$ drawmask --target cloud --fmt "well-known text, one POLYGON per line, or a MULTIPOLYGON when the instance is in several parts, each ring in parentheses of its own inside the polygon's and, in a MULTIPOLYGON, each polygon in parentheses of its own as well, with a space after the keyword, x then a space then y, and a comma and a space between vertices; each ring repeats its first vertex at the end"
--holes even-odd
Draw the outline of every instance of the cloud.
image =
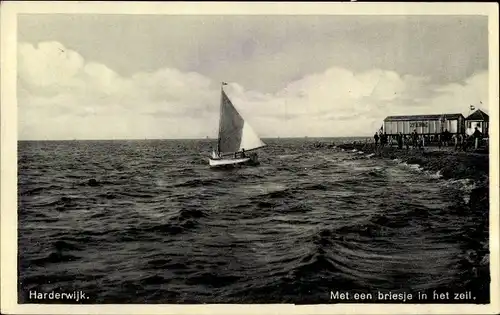
POLYGON ((313 74, 291 83, 284 89, 273 95, 244 90, 241 86, 232 85, 229 93, 235 103, 239 104, 241 112, 254 120, 256 129, 272 134, 278 131, 290 136, 338 136, 369 135, 381 125, 384 118, 390 115, 458 113, 468 114, 469 105, 483 102, 483 110, 488 108, 487 100, 488 72, 482 72, 469 78, 464 82, 442 86, 432 84, 430 78, 407 75, 401 76, 394 72, 377 69, 359 73, 339 68, 331 68, 321 73, 313 74))
POLYGON ((195 118, 215 121, 213 117, 218 107, 218 94, 211 86, 211 80, 196 73, 184 73, 174 69, 165 68, 149 73, 137 73, 128 77, 121 76, 105 65, 90 61, 85 61, 81 55, 57 42, 44 42, 34 46, 28 43, 20 43, 18 49, 18 70, 19 129, 21 138, 117 138, 157 137, 161 138, 189 136, 205 136, 212 131, 206 122, 209 131, 199 129, 196 121, 192 127, 186 123, 195 118))
MULTIPOLYGON (((42 42, 35 46, 29 43, 20 43, 18 47, 18 84, 19 134, 21 139, 75 139, 170 138, 202 138, 216 135, 220 92, 219 82, 195 72, 185 72, 171 68, 165 68, 123 76, 103 64, 89 60, 58 42, 42 42)), ((247 89, 238 83, 231 83, 225 89, 235 105, 261 136, 336 136, 369 135, 381 125, 381 121, 388 115, 461 112, 467 114, 469 105, 482 102, 487 109, 488 72, 480 72, 461 82, 437 86, 429 77, 401 75, 394 71, 379 69, 357 72, 339 67, 331 67, 322 71, 309 74, 287 83, 284 88, 273 93, 247 89)))

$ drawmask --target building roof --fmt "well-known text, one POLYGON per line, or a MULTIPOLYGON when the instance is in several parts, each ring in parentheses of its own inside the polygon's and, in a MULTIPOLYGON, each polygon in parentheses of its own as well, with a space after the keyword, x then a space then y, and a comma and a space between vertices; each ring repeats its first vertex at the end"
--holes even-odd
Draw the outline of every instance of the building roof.
POLYGON ((460 118, 460 117, 464 118, 462 114, 458 113, 459 114, 444 114, 422 115, 411 115, 393 116, 389 116, 384 119, 384 121, 404 121, 423 120, 439 120, 443 117, 447 120, 451 120, 460 118))
POLYGON ((489 122, 489 115, 482 111, 483 110, 478 109, 466 118, 466 120, 481 121, 489 122))

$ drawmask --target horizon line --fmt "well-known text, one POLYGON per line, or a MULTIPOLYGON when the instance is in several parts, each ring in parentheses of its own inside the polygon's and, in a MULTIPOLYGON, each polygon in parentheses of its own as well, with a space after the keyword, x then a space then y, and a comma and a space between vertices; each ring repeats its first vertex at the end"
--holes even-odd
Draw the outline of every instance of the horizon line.
MULTIPOLYGON (((78 139, 73 139, 17 139, 17 142, 28 141, 137 141, 160 140, 216 140, 219 138, 126 138, 120 139, 116 138, 104 139, 78 139)), ((357 136, 289 136, 261 137, 261 139, 298 139, 311 138, 316 139, 339 138, 357 138, 372 137, 369 135, 363 136, 362 134, 357 136)))

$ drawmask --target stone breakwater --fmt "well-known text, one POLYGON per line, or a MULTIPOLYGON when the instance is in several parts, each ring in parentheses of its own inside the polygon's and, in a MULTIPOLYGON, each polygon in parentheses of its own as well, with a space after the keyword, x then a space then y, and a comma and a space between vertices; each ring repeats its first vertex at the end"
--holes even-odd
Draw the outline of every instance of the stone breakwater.
POLYGON ((445 149, 441 150, 434 148, 430 150, 428 148, 420 149, 399 149, 395 147, 375 148, 374 144, 352 143, 348 144, 339 144, 336 148, 348 151, 356 150, 356 152, 362 151, 366 154, 374 154, 373 158, 382 158, 397 159, 408 164, 418 164, 422 169, 434 172, 440 172, 444 179, 463 179, 468 178, 473 180, 478 183, 485 181, 486 186, 488 184, 489 172, 489 158, 488 154, 465 152, 459 152, 445 149))
POLYGON ((325 145, 331 149, 342 150, 374 159, 378 158, 396 160, 402 163, 417 165, 423 170, 439 174, 443 179, 452 180, 472 180, 471 191, 466 191, 469 195, 462 207, 463 214, 476 218, 474 226, 464 227, 464 234, 470 241, 464 260, 470 267, 470 273, 464 275, 470 282, 470 287, 477 291, 489 292, 490 275, 489 270, 489 211, 490 207, 489 198, 489 158, 488 154, 465 152, 458 152, 446 149, 440 150, 435 148, 415 149, 399 149, 394 147, 376 148, 374 144, 366 143, 344 143, 337 146, 331 145, 325 145))

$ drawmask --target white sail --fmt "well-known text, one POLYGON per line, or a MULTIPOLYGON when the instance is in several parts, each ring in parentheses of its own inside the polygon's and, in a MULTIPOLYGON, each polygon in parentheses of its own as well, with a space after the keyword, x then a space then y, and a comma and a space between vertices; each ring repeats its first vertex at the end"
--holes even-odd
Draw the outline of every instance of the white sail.
POLYGON ((255 149, 262 147, 266 145, 259 137, 253 129, 248 122, 245 121, 243 126, 241 140, 239 148, 240 152, 243 148, 246 152, 247 151, 255 149))
POLYGON ((218 148, 218 152, 223 153, 231 153, 238 152, 242 150, 249 151, 262 147, 266 145, 260 138, 249 124, 242 117, 223 90, 221 88, 221 109, 219 125, 218 148))

